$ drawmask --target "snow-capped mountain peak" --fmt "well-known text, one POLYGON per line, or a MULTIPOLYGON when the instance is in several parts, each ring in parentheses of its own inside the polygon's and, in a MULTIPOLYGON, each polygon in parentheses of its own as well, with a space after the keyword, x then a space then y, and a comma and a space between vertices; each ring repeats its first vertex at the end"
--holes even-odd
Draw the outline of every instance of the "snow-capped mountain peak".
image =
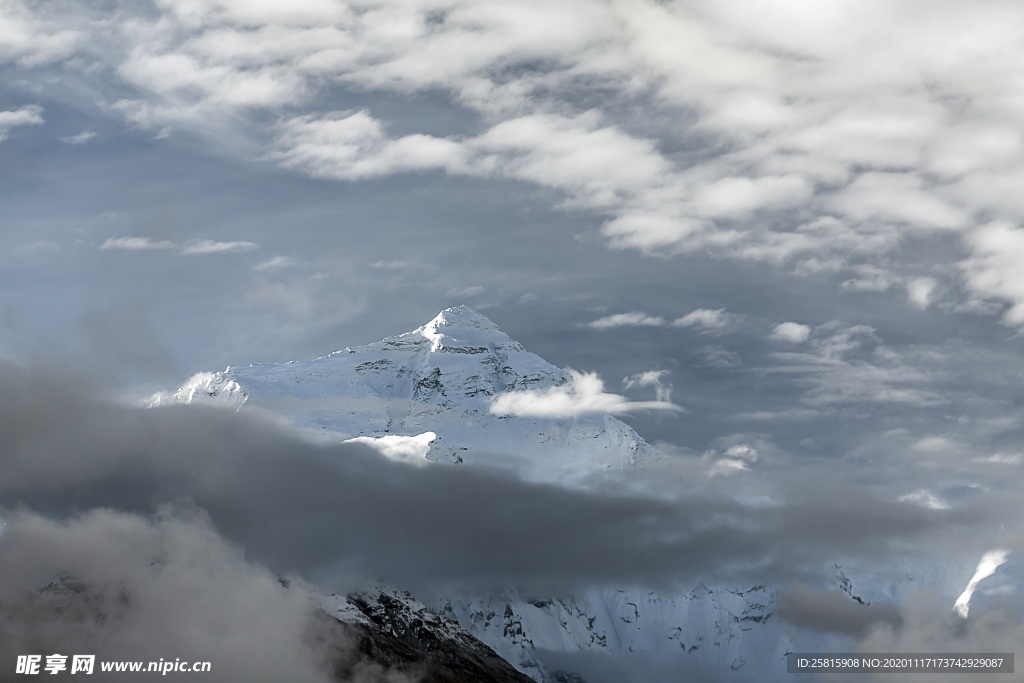
POLYGON ((241 410, 264 409, 278 416, 308 436, 322 442, 356 441, 378 446, 383 455, 409 461, 420 459, 438 462, 478 464, 511 468, 528 479, 574 485, 599 471, 644 468, 646 461, 660 455, 630 427, 611 415, 596 413, 566 418, 497 416, 490 410, 496 397, 523 390, 545 391, 567 384, 572 375, 530 352, 483 315, 463 305, 444 310, 416 330, 362 346, 345 348, 313 360, 231 367, 221 372, 196 374, 175 391, 156 396, 150 406, 172 403, 211 403, 241 410))
POLYGON ((519 345, 485 316, 463 305, 444 309, 429 322, 413 331, 410 335, 419 335, 431 342, 431 351, 435 352, 450 349, 458 349, 463 350, 476 348, 485 349, 491 346, 519 345))

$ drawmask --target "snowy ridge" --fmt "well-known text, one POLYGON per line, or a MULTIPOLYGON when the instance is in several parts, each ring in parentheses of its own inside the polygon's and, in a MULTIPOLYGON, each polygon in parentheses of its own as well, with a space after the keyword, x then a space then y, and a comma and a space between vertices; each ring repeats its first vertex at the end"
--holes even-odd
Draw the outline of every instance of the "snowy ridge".
POLYGON ((527 600, 512 591, 499 595, 443 601, 439 611, 452 617, 525 673, 541 668, 534 649, 596 653, 615 657, 631 653, 648 658, 691 662, 695 660, 721 670, 740 670, 752 659, 762 672, 769 663, 782 661, 792 642, 777 630, 757 627, 773 620, 774 591, 760 585, 744 591, 733 591, 699 585, 688 591, 668 595, 645 589, 592 589, 570 598, 527 600))
MULTIPOLYGON (((560 419, 498 416, 488 411, 494 397, 507 391, 556 388, 571 380, 568 373, 529 352, 484 316, 463 306, 445 310, 423 327, 364 346, 343 349, 314 360, 227 368, 222 372, 197 374, 176 391, 156 396, 150 404, 201 403, 241 410, 265 410, 318 442, 356 441, 376 446, 385 456, 421 464, 432 462, 512 468, 526 479, 583 487, 595 473, 638 471, 662 456, 626 424, 607 413, 560 419)), ((785 680, 784 654, 789 651, 843 651, 853 645, 830 635, 813 636, 782 623, 775 614, 777 589, 769 585, 725 586, 700 584, 666 594, 639 587, 598 587, 558 599, 527 597, 510 590, 488 595, 419 596, 444 620, 451 619, 536 681, 554 680, 542 652, 591 653, 662 663, 661 671, 696 663, 724 672, 733 680, 785 680)), ((972 567, 910 567, 896 574, 838 566, 827 568, 834 576, 833 587, 857 602, 899 601, 913 585, 929 585, 956 596, 971 576, 972 567)), ((411 614, 426 608, 397 589, 389 591, 388 604, 407 602, 411 614)))

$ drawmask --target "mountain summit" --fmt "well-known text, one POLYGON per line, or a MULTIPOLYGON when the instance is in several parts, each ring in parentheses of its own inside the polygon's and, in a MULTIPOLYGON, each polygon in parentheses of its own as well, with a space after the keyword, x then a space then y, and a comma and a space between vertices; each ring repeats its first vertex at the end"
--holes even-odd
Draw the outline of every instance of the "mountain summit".
POLYGON ((518 344, 502 331, 487 317, 463 305, 459 305, 442 311, 428 323, 414 330, 411 334, 418 334, 431 341, 431 350, 435 352, 453 348, 460 349, 484 348, 494 344, 503 345, 509 343, 518 344))

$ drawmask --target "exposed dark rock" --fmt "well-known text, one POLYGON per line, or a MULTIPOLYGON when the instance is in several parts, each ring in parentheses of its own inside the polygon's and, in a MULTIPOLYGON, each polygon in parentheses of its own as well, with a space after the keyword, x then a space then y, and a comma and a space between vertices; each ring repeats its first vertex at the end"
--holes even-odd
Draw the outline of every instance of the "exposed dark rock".
POLYGON ((350 600, 371 623, 336 622, 339 627, 351 629, 358 634, 360 653, 384 667, 410 673, 423 683, 531 683, 532 679, 515 669, 492 650, 452 621, 413 601, 383 592, 375 596, 359 595, 348 596, 350 600))

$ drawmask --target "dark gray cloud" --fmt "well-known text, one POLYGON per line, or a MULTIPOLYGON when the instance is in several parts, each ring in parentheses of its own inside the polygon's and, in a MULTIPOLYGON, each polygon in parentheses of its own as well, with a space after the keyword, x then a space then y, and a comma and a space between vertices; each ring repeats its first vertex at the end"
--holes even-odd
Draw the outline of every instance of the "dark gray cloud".
MULTIPOLYGON (((288 590, 270 571, 246 561, 240 549, 224 541, 197 510, 165 509, 150 517, 98 508, 59 522, 24 510, 6 516, 0 546, 0 655, 6 679, 19 655, 35 655, 65 654, 69 672, 72 654, 96 655, 94 675, 103 680, 100 662, 121 661, 210 662, 210 675, 222 681, 290 680, 312 683, 341 680, 375 683, 386 680, 381 669, 360 661, 356 640, 317 615, 313 603, 297 584, 288 590), (335 671, 361 672, 338 677, 335 671)), ((168 673, 170 680, 183 680, 199 673, 168 673)))
POLYGON ((795 583, 779 594, 776 613, 779 618, 800 628, 823 632, 837 633, 854 636, 864 636, 870 629, 879 624, 897 628, 903 623, 898 607, 891 604, 865 604, 851 599, 849 594, 839 591, 821 591, 801 583, 795 583))
MULTIPOLYGON (((7 523, 0 537, 0 602, 3 606, 4 657, 40 650, 94 652, 108 659, 181 656, 215 662, 220 680, 251 680, 255 672, 286 672, 289 680, 320 680, 343 661, 355 680, 396 680, 392 674, 357 658, 346 640, 324 639, 301 588, 304 578, 330 590, 347 590, 384 580, 427 596, 448 589, 518 588, 528 594, 567 594, 591 584, 670 586, 695 580, 780 582, 817 578, 814 569, 841 557, 883 565, 918 553, 963 553, 967 547, 987 547, 995 521, 1013 507, 996 496, 944 511, 888 501, 830 476, 790 473, 774 481, 774 502, 737 503, 732 487, 652 498, 628 494, 613 482, 594 481, 592 492, 529 484, 502 473, 455 466, 410 467, 355 445, 318 447, 246 414, 191 406, 146 410, 121 406, 96 397, 96 378, 50 368, 6 367, 2 371, 3 396, 0 400, 0 517, 7 523), (215 637, 223 629, 237 634, 227 649, 215 637), (61 576, 73 577, 56 589, 37 591, 61 576), (294 588, 286 590, 276 579, 288 575, 294 588)), ((867 637, 882 627, 896 627, 909 618, 886 607, 866 607, 796 585, 779 598, 780 617, 801 628, 867 637)), ((551 662, 608 672, 601 659, 550 654, 551 662)), ((666 465, 676 475, 704 466, 701 457, 666 465)), ((636 661, 637 675, 663 675, 636 661)), ((739 442, 720 443, 726 454, 739 442)))
POLYGON ((532 590, 568 590, 593 582, 642 582, 664 584, 712 574, 723 578, 731 573, 787 576, 809 561, 824 561, 838 556, 883 559, 894 550, 945 546, 989 527, 998 504, 977 502, 949 511, 881 500, 868 492, 825 477, 790 478, 773 504, 745 505, 713 492, 661 499, 632 496, 610 488, 588 492, 528 484, 496 472, 458 467, 408 468, 357 446, 317 447, 237 413, 181 406, 153 411, 125 408, 92 399, 77 383, 48 373, 8 373, 0 413, 3 477, 0 483, 0 500, 9 510, 25 507, 56 518, 101 507, 149 515, 161 505, 185 500, 208 512, 216 528, 251 557, 278 572, 298 571, 313 578, 383 579, 404 586, 438 588, 444 585, 523 586, 532 590))
MULTIPOLYGON (((858 652, 951 652, 974 653, 1018 653, 1024 631, 1019 616, 1024 606, 1018 596, 1004 597, 1001 603, 974 618, 962 621, 949 611, 947 602, 929 591, 919 591, 911 594, 899 610, 901 619, 899 627, 879 623, 858 641, 856 647, 858 652)), ((852 678, 860 683, 893 683, 907 680, 910 675, 886 674, 872 674, 852 678)), ((952 683, 965 680, 964 673, 928 674, 929 680, 952 683)), ((1001 676, 1007 680, 1022 681, 1024 676, 1019 664, 1015 664, 1015 673, 1001 676)))
MULTIPOLYGON (((924 588, 912 590, 901 604, 883 603, 857 603, 842 591, 822 590, 798 582, 779 593, 776 614, 786 622, 798 628, 848 637, 832 650, 856 653, 962 653, 973 654, 1015 653, 1024 634, 1019 615, 1023 606, 1019 596, 1003 594, 997 604, 992 604, 982 614, 963 620, 953 613, 946 597, 924 588)), ((867 683, 896 683, 922 674, 875 673, 871 674, 843 674, 841 679, 867 683)), ((927 674, 929 679, 947 682, 967 680, 963 672, 927 674)), ((1017 666, 1015 674, 1004 675, 1007 680, 1024 681, 1024 674, 1017 666)))

